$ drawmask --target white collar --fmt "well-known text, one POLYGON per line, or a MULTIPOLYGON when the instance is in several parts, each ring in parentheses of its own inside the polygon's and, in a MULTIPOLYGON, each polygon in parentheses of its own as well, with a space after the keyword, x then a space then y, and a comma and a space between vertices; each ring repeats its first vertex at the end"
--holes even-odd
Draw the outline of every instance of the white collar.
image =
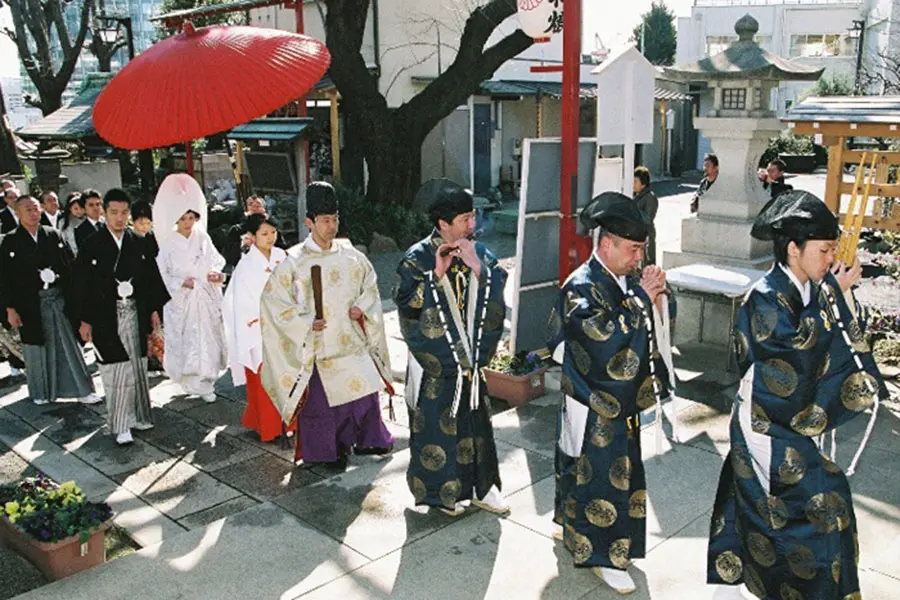
POLYGON ((85 221, 86 220, 91 223, 91 225, 95 227, 96 229, 97 224, 101 221, 97 220, 94 220, 89 217, 85 217, 85 221))
POLYGON ((34 232, 36 233, 32 234, 26 230, 25 230, 31 237, 34 241, 36 244, 38 241, 38 236, 40 231, 40 227, 34 232))
POLYGON ((15 210, 11 207, 7 205, 7 209, 13 217, 15 219, 16 223, 19 223, 19 219, 17 214, 15 210))
POLYGON ((603 261, 597 254, 595 250, 592 254, 592 258, 596 260, 613 278, 616 281, 623 292, 627 292, 627 284, 625 276, 619 276, 615 274, 607 267, 603 261))
POLYGON ((125 233, 123 230, 121 237, 117 237, 108 226, 106 228, 117 245, 118 249, 121 250, 125 233))
POLYGON ((314 240, 312 233, 309 233, 304 243, 307 244, 310 250, 320 253, 332 253, 338 251, 334 240, 330 249, 328 250, 322 249, 314 240))
POLYGON ((798 291, 800 292, 804 307, 808 305, 811 299, 811 285, 808 279, 805 284, 801 284, 799 280, 789 267, 779 263, 779 266, 782 270, 789 278, 798 291))

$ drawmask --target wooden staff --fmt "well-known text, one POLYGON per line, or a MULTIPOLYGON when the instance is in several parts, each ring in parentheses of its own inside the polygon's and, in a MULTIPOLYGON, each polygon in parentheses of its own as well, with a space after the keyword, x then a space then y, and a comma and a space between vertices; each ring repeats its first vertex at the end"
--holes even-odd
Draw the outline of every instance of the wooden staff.
POLYGON ((316 320, 320 320, 324 318, 323 304, 323 300, 322 296, 323 292, 321 274, 321 265, 313 265, 311 268, 311 279, 313 291, 315 310, 315 316, 316 320))

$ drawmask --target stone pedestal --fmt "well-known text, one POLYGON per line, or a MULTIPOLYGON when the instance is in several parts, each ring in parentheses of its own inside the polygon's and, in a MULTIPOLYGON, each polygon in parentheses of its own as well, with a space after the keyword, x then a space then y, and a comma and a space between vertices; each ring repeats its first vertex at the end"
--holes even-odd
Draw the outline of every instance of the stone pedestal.
POLYGON ((68 182, 68 177, 62 173, 62 161, 71 157, 70 152, 60 149, 49 149, 33 156, 35 163, 35 176, 32 185, 34 193, 40 193, 52 191, 59 194, 61 186, 68 182))

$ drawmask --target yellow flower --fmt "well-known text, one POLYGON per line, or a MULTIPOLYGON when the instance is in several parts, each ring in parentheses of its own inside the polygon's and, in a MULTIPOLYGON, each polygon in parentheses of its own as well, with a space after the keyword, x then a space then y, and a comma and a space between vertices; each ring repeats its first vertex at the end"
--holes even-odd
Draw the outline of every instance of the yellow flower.
POLYGON ((30 504, 23 507, 23 514, 27 515, 32 513, 35 511, 35 507, 30 504))
POLYGON ((20 506, 18 502, 13 501, 5 503, 5 511, 8 516, 12 517, 18 513, 20 506))
POLYGON ((59 489, 66 492, 72 492, 76 490, 76 484, 71 480, 59 485, 59 489))
POLYGON ((10 515, 9 518, 10 523, 15 524, 18 518, 16 515, 10 515))

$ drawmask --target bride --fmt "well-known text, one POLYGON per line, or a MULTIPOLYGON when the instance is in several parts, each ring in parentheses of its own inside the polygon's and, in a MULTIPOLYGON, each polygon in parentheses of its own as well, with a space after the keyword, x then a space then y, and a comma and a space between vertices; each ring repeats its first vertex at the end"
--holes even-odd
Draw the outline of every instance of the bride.
POLYGON ((227 351, 222 317, 222 287, 225 277, 221 271, 226 261, 214 246, 204 227, 207 212, 205 198, 199 185, 191 176, 184 174, 172 174, 162 183, 153 206, 153 222, 158 225, 159 254, 157 258, 160 272, 171 297, 164 309, 164 369, 169 378, 180 385, 187 393, 197 395, 207 402, 215 402, 214 384, 225 368, 227 351))

